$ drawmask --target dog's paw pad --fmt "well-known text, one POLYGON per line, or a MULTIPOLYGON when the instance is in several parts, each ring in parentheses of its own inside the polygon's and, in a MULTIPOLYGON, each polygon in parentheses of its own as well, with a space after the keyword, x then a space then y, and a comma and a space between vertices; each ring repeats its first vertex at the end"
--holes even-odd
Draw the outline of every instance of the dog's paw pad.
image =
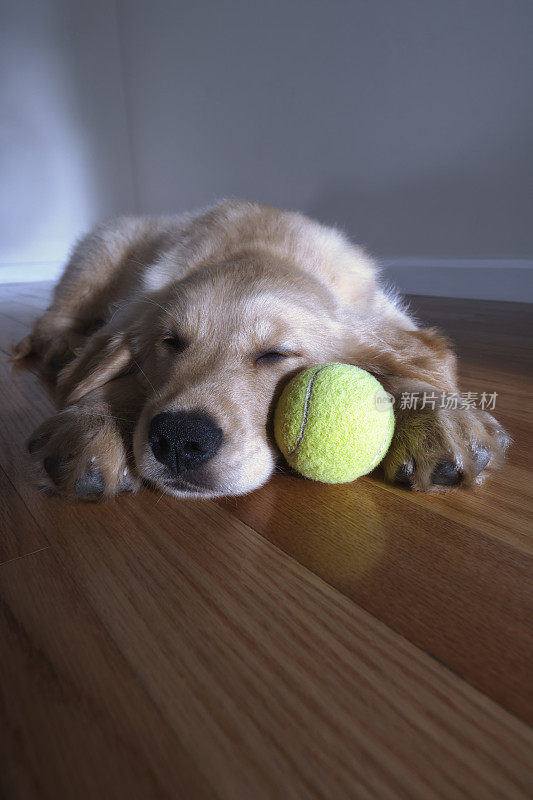
POLYGON ((130 493, 135 492, 137 487, 133 481, 129 478, 124 478, 121 482, 119 488, 119 492, 124 493, 128 492, 130 493))
POLYGON ((62 475, 64 464, 64 460, 56 456, 48 456, 44 458, 43 465, 44 469, 55 485, 58 485, 62 475))
POLYGON ((446 460, 439 463, 432 472, 431 481, 434 485, 445 486, 455 486, 462 482, 463 476, 463 471, 457 464, 452 461, 446 460))
POLYGON ((101 471, 95 468, 93 468, 88 471, 76 479, 74 486, 74 490, 77 496, 82 497, 100 495, 105 490, 105 481, 101 471))
POLYGON ((414 472, 414 464, 411 462, 404 462, 397 471, 393 482, 397 485, 410 488, 413 486, 414 472))

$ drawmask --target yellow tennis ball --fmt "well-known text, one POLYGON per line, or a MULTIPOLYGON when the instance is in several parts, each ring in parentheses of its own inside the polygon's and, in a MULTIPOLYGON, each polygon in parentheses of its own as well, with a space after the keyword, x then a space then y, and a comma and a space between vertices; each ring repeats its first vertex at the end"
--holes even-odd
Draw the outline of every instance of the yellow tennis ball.
POLYGON ((310 368, 295 376, 284 389, 276 407, 274 418, 274 430, 276 442, 290 466, 305 477, 327 483, 350 482, 374 469, 386 454, 394 431, 394 416, 391 397, 373 376, 358 367, 337 363, 330 363, 310 368))

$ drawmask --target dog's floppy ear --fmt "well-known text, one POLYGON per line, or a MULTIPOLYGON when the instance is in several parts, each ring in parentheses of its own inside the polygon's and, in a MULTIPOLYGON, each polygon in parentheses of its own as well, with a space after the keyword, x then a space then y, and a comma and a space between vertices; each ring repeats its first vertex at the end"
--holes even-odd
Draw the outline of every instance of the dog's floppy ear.
POLYGON ((74 403, 88 393, 102 386, 120 374, 128 370, 132 361, 132 354, 130 344, 124 332, 115 330, 106 332, 104 328, 92 336, 83 348, 79 352, 74 360, 65 367, 58 376, 57 386, 60 398, 67 404, 74 403))

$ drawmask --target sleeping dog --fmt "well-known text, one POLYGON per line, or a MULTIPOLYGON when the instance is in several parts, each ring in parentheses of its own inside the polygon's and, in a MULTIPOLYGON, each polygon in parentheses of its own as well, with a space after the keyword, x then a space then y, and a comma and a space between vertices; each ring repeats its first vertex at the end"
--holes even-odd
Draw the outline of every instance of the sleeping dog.
MULTIPOLYGON (((435 329, 420 328, 395 296, 381 287, 377 267, 366 253, 338 231, 297 214, 249 202, 229 201, 197 214, 164 218, 123 218, 95 229, 76 245, 49 307, 16 349, 16 357, 37 356, 43 369, 53 376, 60 411, 36 430, 28 445, 40 485, 66 496, 94 499, 136 490, 143 481, 179 497, 209 497, 247 493, 268 481, 278 457, 271 435, 272 412, 284 384, 297 372, 316 363, 338 361, 357 365, 372 373, 397 400, 404 393, 437 393, 437 397, 457 394, 456 361, 447 340, 435 329)), ((460 404, 441 403, 419 409, 396 405, 396 433, 381 467, 385 480, 423 491, 442 491, 479 482, 501 459, 510 440, 488 412, 460 404)))

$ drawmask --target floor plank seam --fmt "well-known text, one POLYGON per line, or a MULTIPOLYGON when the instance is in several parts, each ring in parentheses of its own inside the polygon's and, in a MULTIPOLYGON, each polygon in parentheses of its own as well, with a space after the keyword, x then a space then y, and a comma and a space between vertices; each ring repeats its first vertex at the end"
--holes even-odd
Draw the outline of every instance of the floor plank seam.
POLYGON ((33 551, 16 556, 5 561, 0 562, 0 569, 12 563, 28 557, 33 556, 41 552, 51 550, 50 545, 49 544, 45 546, 33 551))
MULTIPOLYGON (((0 317, 2 317, 23 326, 29 330, 31 326, 28 323, 17 318, 5 313, 5 312, 0 311, 0 317)), ((32 322, 33 324, 33 319, 32 322)))

